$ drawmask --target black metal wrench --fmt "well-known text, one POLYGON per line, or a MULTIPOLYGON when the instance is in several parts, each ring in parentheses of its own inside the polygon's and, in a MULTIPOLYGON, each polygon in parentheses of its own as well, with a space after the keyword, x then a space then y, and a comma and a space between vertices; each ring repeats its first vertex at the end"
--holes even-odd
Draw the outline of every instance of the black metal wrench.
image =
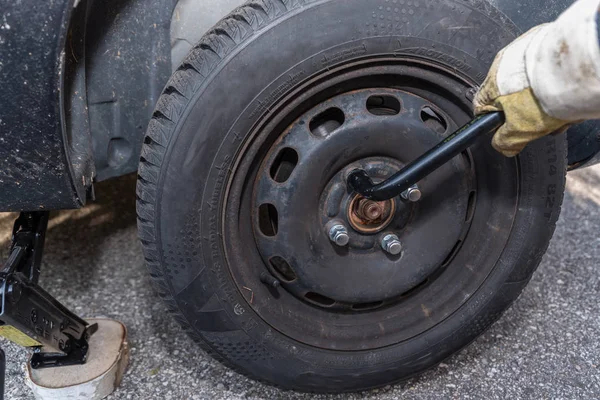
POLYGON ((480 137, 496 130, 504 124, 505 120, 504 112, 495 112, 477 117, 433 148, 388 179, 378 184, 373 183, 366 171, 357 169, 350 173, 347 180, 348 187, 369 200, 382 201, 388 200, 400 195, 443 165, 469 148, 480 137))

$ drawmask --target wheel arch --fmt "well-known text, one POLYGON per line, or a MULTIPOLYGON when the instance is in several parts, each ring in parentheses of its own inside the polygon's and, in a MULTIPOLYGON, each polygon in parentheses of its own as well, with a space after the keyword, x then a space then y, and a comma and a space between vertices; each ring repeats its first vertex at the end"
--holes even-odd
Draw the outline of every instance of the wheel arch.
POLYGON ((72 126, 71 130, 85 137, 87 129, 89 147, 95 169, 95 181, 101 181, 137 171, 143 138, 159 97, 169 77, 195 42, 219 20, 241 4, 244 0, 226 0, 215 3, 208 0, 197 1, 183 0, 81 0, 86 4, 85 18, 74 18, 72 26, 84 25, 84 29, 79 28, 79 33, 84 35, 83 44, 85 48, 81 56, 74 60, 72 56, 70 61, 79 66, 72 69, 78 75, 73 78, 76 83, 70 93, 73 103, 81 102, 82 92, 84 99, 78 115, 72 112, 68 119, 72 126))
POLYGON ((3 12, 0 39, 0 78, 3 88, 0 98, 3 106, 0 112, 0 161, 0 211, 33 211, 43 209, 70 209, 82 207, 91 193, 94 182, 136 171, 145 129, 164 84, 170 75, 170 20, 176 0, 64 0, 40 3, 33 0, 27 0, 6 6, 3 12))

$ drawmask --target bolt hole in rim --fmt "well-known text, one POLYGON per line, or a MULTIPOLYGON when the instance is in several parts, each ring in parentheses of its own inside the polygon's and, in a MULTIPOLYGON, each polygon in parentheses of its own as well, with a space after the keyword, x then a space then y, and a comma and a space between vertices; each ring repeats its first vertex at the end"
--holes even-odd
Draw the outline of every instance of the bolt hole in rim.
POLYGON ((366 106, 368 111, 372 114, 378 116, 387 116, 396 115, 400 113, 401 109, 401 103, 396 97, 387 95, 375 95, 368 98, 366 106))
POLYGON ((458 308, 480 286, 501 253, 513 222, 498 210, 515 210, 514 200, 518 191, 516 164, 509 164, 513 177, 502 177, 486 166, 495 156, 488 143, 482 144, 476 155, 467 152, 422 183, 423 199, 414 203, 397 198, 391 223, 374 235, 357 231, 348 219, 348 208, 353 199, 344 184, 345 175, 355 168, 362 168, 382 180, 394 173, 450 132, 470 119, 470 107, 464 95, 470 83, 444 69, 412 60, 372 60, 340 67, 299 85, 280 108, 273 107, 272 119, 257 127, 251 145, 242 153, 230 180, 223 218, 228 266, 239 288, 251 287, 255 295, 249 307, 276 330, 300 342, 324 348, 353 350, 385 346, 407 339, 440 322, 458 308), (468 235, 472 226, 491 225, 499 229, 497 240, 482 243, 482 250, 470 255, 461 250, 473 247, 477 235, 468 235), (328 222, 340 220, 348 228, 349 242, 347 246, 337 246, 328 238, 328 222), (273 207, 268 215, 277 214, 277 233, 269 237, 261 227, 260 208, 264 203, 273 207), (404 247, 397 257, 382 250, 381 241, 386 233, 397 234, 404 247), (260 282, 260 275, 266 270, 282 282, 275 291, 260 282), (276 160, 287 158, 287 180, 280 182, 276 160), (272 264, 273 257, 279 257, 293 274, 287 277, 272 264), (293 149, 297 157, 281 157, 282 149, 293 149), (475 275, 469 260, 480 264, 475 275), (423 305, 432 312, 424 319, 423 305), (243 243, 237 247, 227 243, 243 243), (450 289, 445 282, 454 282, 450 289), (420 249, 415 243, 424 243, 420 249))
POLYGON ((315 136, 322 137, 326 137, 333 133, 345 123, 345 115, 341 109, 333 107, 324 111, 318 115, 313 118, 310 123, 310 130, 315 136))
POLYGON ((275 237, 278 232, 278 214, 277 209, 274 205, 270 204, 262 204, 258 210, 259 229, 262 234, 268 237, 275 237))
POLYGON ((270 174, 271 172, 271 178, 278 183, 285 183, 290 177, 298 163, 299 159, 298 154, 294 149, 290 148, 284 148, 278 155, 271 167, 270 174))
POLYGON ((448 128, 448 124, 444 118, 430 106, 425 106, 421 111, 421 119, 426 126, 432 130, 441 134, 447 133, 448 128))

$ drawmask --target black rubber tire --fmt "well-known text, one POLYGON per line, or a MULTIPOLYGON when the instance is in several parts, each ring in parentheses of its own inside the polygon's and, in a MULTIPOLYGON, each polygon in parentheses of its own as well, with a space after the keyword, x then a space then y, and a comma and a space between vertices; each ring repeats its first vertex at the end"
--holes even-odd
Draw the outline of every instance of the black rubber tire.
POLYGON ((249 306, 228 272, 218 221, 227 174, 253 124, 266 109, 283 94, 295 75, 310 76, 338 62, 383 51, 369 45, 371 37, 389 37, 388 55, 400 51, 453 68, 476 81, 482 81, 496 52, 515 37, 518 31, 506 17, 486 2, 471 0, 254 0, 237 9, 203 38, 172 77, 159 100, 142 151, 137 192, 139 236, 150 273, 158 291, 179 322, 209 354, 246 376, 287 389, 323 392, 353 391, 382 386, 414 375, 436 365, 471 342, 501 316, 522 291, 545 253, 559 215, 565 183, 566 149, 564 137, 550 137, 532 144, 519 158, 521 197, 510 238, 501 258, 481 286, 463 306, 439 324, 409 340, 376 350, 347 352, 324 350, 296 342, 265 323, 249 306), (334 51, 321 53, 337 45, 334 51))

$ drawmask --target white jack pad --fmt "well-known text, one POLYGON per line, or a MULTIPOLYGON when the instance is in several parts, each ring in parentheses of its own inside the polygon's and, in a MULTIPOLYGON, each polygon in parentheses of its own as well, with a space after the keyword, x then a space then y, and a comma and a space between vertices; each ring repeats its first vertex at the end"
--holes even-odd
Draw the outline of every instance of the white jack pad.
POLYGON ((128 363, 129 353, 126 328, 123 324, 117 321, 105 319, 90 319, 86 322, 91 324, 98 323, 98 330, 91 337, 89 343, 89 350, 86 364, 81 365, 34 370, 27 362, 25 382, 32 390, 36 399, 43 400, 57 399, 66 400, 76 399, 95 400, 103 399, 112 393, 119 385, 128 363))

